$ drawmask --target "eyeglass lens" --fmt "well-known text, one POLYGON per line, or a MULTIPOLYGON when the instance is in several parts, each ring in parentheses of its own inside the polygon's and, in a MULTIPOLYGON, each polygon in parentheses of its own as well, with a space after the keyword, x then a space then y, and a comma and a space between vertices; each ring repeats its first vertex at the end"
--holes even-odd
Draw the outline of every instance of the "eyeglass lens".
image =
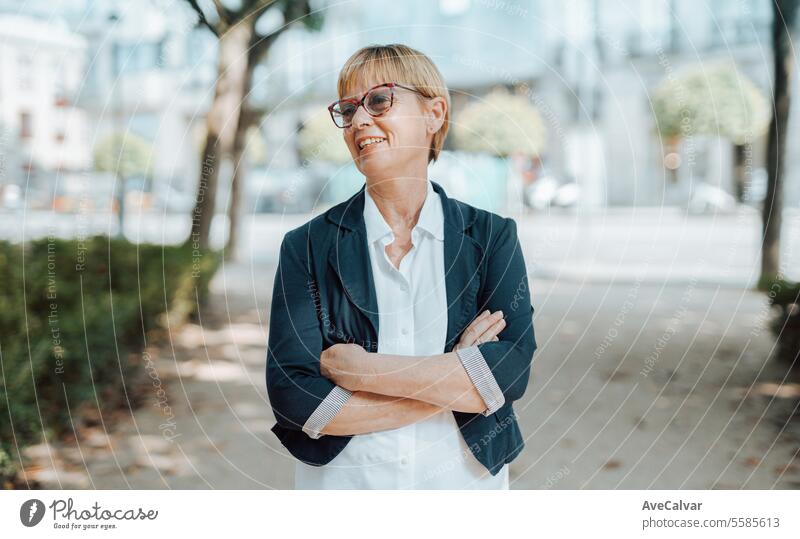
MULTIPOLYGON (((380 115, 390 108, 392 101, 391 89, 387 87, 382 87, 371 90, 364 99, 364 105, 368 113, 374 116, 380 115)), ((333 114, 335 122, 341 127, 346 127, 351 124, 357 108, 356 104, 349 102, 339 102, 333 108, 333 114)))

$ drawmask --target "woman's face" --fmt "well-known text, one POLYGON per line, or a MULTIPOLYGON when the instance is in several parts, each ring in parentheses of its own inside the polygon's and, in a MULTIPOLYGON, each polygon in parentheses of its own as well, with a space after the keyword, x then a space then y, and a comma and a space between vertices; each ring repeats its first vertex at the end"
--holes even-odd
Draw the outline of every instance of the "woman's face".
MULTIPOLYGON (((438 131, 443 123, 445 102, 441 97, 427 99, 410 90, 395 87, 393 105, 379 117, 373 117, 361 106, 356 110, 350 127, 343 129, 343 137, 360 172, 370 179, 416 177, 427 168, 429 151, 433 135, 438 131), (371 138, 379 138, 380 142, 363 145, 371 138)), ((383 82, 372 82, 355 88, 351 97, 359 99, 371 88, 383 82)))

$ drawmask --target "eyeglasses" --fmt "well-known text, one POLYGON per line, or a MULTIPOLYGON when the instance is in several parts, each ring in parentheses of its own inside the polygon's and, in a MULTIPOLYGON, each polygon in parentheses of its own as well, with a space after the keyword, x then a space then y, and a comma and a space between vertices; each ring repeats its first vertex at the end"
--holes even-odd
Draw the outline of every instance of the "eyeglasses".
POLYGON ((367 113, 374 117, 380 116, 390 109, 394 100, 395 87, 403 88, 424 95, 417 89, 396 83, 385 83, 374 87, 370 89, 359 99, 345 99, 339 100, 327 107, 335 125, 340 128, 349 128, 352 124, 352 120, 359 106, 363 106, 367 113))

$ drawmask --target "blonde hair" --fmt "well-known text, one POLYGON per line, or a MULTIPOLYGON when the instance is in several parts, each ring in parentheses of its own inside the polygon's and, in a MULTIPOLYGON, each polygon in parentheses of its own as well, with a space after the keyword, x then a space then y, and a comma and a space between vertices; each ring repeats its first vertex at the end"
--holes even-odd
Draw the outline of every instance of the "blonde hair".
POLYGON ((411 85, 427 98, 442 97, 446 103, 444 121, 440 129, 434 134, 429 151, 428 162, 436 161, 442 148, 449 129, 450 120, 450 96, 441 73, 429 57, 421 52, 402 44, 388 44, 386 45, 369 45, 358 50, 346 61, 340 72, 337 84, 337 89, 340 99, 350 95, 354 87, 372 80, 382 83, 394 82, 411 85))

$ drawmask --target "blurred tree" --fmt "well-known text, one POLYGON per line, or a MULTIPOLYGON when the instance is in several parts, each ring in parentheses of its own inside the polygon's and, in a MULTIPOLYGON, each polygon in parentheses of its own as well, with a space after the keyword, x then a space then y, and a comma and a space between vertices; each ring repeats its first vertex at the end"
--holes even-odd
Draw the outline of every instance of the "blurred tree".
POLYGON ((153 152, 150 143, 144 138, 129 132, 114 133, 100 140, 94 149, 93 153, 95 170, 114 173, 126 178, 138 176, 148 176, 152 165, 153 152))
POLYGON ((343 164, 353 159, 342 137, 342 131, 333 124, 327 110, 323 110, 316 113, 305 121, 299 134, 300 154, 302 159, 311 161, 316 159, 336 164, 343 164))
POLYGON ((246 137, 246 154, 248 163, 250 163, 261 166, 266 166, 268 159, 267 146, 264 135, 261 131, 258 126, 251 126, 247 132, 246 137))
POLYGON ((99 142, 94 150, 94 164, 96 170, 113 173, 116 178, 116 197, 118 226, 116 236, 122 238, 124 236, 126 189, 126 182, 128 178, 140 176, 145 178, 149 177, 152 164, 152 147, 148 141, 142 137, 126 131, 114 133, 99 142))
POLYGON ((198 15, 198 24, 206 27, 219 39, 218 72, 213 100, 206 118, 206 131, 196 203, 192 215, 191 234, 186 243, 196 243, 202 248, 209 247, 209 233, 215 205, 221 159, 229 158, 234 162, 229 210, 229 231, 225 249, 226 258, 233 256, 238 237, 241 183, 246 175, 245 167, 240 165, 246 147, 249 128, 258 123, 265 112, 250 105, 247 100, 251 90, 254 69, 266 56, 270 48, 281 34, 294 22, 299 21, 307 28, 317 30, 322 26, 321 14, 312 11, 309 0, 242 0, 235 3, 235 7, 229 7, 221 0, 213 0, 214 9, 207 15, 197 0, 185 0, 198 15), (270 32, 262 33, 256 29, 257 22, 268 13, 277 13, 283 22, 270 32))
POLYGON ((771 37, 774 69, 772 118, 769 130, 767 148, 767 190, 763 208, 763 235, 761 269, 759 287, 766 290, 773 281, 780 279, 780 233, 782 221, 784 160, 788 120, 790 111, 790 98, 794 65, 792 34, 800 0, 769 0, 772 6, 773 14, 771 37))
MULTIPOLYGON (((728 62, 709 66, 705 64, 691 67, 682 73, 668 78, 659 85, 653 96, 653 107, 657 131, 665 140, 665 146, 674 153, 681 139, 699 135, 717 136, 729 139, 734 147, 734 184, 738 200, 742 201, 746 179, 745 159, 751 151, 752 141, 765 133, 769 124, 769 104, 761 92, 750 80, 740 73, 734 64, 728 62)), ((670 167, 673 181, 677 180, 676 168, 670 167)))
POLYGON ((502 157, 507 157, 515 154, 536 157, 544 151, 546 143, 546 129, 538 110, 525 96, 512 94, 504 89, 496 89, 488 94, 485 98, 468 105, 459 113, 457 121, 453 125, 454 146, 458 149, 471 152, 483 152, 502 157))

